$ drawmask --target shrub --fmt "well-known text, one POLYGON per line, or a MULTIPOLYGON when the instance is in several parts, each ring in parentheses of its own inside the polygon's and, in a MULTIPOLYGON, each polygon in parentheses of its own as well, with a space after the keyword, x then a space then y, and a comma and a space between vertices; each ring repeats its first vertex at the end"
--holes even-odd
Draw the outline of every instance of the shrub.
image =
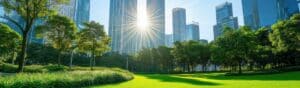
MULTIPOLYGON (((60 65, 62 66, 56 65, 48 65, 44 66, 40 65, 31 65, 29 66, 25 66, 24 71, 24 72, 29 73, 39 73, 50 72, 65 71, 67 70, 67 67, 60 65)), ((1 65, 0 63, 0 70, 1 72, 10 73, 15 73, 17 71, 18 67, 17 65, 7 64, 6 65, 5 63, 1 65)))
POLYGON ((0 81, 0 88, 74 88, 85 87, 90 86, 103 84, 120 82, 129 80, 133 79, 133 75, 130 73, 126 73, 129 71, 120 70, 118 71, 105 68, 107 69, 100 71, 78 71, 64 72, 44 73, 25 73, 7 76, 1 78, 0 81))
POLYGON ((68 68, 62 65, 48 65, 43 68, 46 69, 51 72, 64 71, 66 71, 68 68))

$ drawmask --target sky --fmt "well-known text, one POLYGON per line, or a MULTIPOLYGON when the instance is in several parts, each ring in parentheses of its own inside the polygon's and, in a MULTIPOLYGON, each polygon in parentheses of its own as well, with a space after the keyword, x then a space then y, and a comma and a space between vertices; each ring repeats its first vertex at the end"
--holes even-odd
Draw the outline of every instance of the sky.
MULTIPOLYGON (((209 41, 212 41, 214 37, 213 36, 213 27, 216 23, 216 14, 215 7, 227 1, 232 3, 233 7, 233 13, 235 17, 238 17, 239 25, 243 25, 244 24, 243 19, 241 0, 166 0, 165 5, 165 9, 166 9, 165 13, 166 17, 166 34, 172 34, 172 9, 178 7, 184 8, 186 9, 187 23, 197 22, 199 23, 200 31, 200 39, 205 39, 209 41)), ((104 25, 107 32, 108 32, 109 12, 109 4, 110 0, 91 0, 91 4, 90 19, 91 20, 98 22, 104 25)), ((146 0, 138 0, 138 10, 145 10, 146 6, 146 0)))

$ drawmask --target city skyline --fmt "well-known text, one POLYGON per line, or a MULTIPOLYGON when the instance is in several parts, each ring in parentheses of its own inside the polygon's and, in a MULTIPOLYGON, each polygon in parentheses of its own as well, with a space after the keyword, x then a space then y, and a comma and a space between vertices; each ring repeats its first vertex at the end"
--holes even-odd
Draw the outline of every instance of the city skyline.
MULTIPOLYGON (((244 24, 243 19, 243 15, 241 5, 241 1, 239 0, 190 0, 186 1, 174 0, 166 0, 165 5, 166 3, 166 12, 165 10, 166 18, 166 34, 171 34, 173 29, 172 28, 172 9, 176 7, 181 7, 186 9, 187 20, 187 24, 189 24, 193 22, 193 21, 198 22, 199 22, 200 32, 200 39, 207 39, 208 41, 212 41, 214 37, 213 32, 213 27, 216 23, 215 10, 215 6, 216 6, 227 1, 232 3, 233 5, 233 16, 239 18, 239 24, 242 25, 244 24)), ((91 0, 91 20, 93 20, 99 22, 105 26, 106 31, 108 31, 108 22, 109 12, 108 14, 109 8, 109 1, 111 0, 91 0)), ((146 0, 138 0, 138 6, 142 8, 146 8, 146 0)))

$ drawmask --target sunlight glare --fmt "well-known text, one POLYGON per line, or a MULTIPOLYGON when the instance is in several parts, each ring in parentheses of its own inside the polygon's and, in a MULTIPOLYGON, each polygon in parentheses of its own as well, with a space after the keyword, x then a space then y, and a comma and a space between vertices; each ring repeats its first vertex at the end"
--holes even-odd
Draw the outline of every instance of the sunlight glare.
POLYGON ((144 10, 139 10, 138 13, 138 18, 137 25, 139 30, 143 30, 143 31, 147 29, 149 27, 149 23, 146 11, 144 10))

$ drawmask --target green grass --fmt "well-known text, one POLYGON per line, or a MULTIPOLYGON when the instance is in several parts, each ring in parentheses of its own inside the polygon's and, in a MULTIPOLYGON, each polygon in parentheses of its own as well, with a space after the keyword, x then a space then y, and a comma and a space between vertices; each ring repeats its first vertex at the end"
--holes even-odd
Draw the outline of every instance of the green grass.
MULTIPOLYGON (((75 88, 86 87, 90 86, 97 85, 112 83, 116 83, 133 79, 133 74, 127 71, 121 69, 113 68, 101 68, 101 70, 92 71, 84 70, 68 71, 54 72, 34 73, 27 73, 13 74, 15 73, 3 75, 0 74, 0 88, 75 88)), ((87 69, 87 68, 80 67, 80 68, 87 69)))
POLYGON ((135 75, 135 79, 132 80, 127 82, 115 84, 111 84, 102 86, 97 86, 94 88, 300 88, 300 72, 288 72, 286 73, 274 74, 264 75, 260 75, 238 76, 224 76, 224 73, 208 73, 186 74, 169 75, 159 74, 143 74, 135 75))

